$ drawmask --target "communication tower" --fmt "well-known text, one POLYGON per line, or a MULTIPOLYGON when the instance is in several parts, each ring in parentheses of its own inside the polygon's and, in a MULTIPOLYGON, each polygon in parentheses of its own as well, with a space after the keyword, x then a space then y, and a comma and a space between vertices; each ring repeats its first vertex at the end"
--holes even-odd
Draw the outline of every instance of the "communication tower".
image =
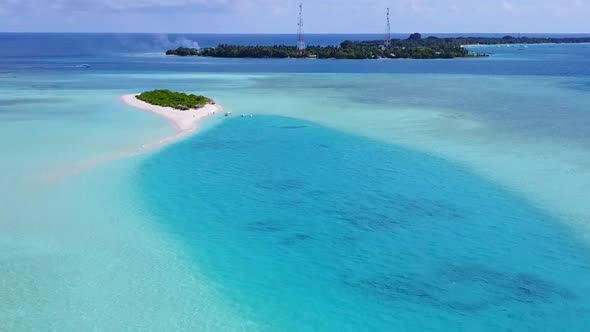
POLYGON ((303 28, 304 25, 303 20, 303 6, 301 2, 299 5, 299 14, 298 29, 298 33, 297 50, 300 55, 304 55, 306 47, 303 28))
POLYGON ((387 48, 391 47, 391 35, 390 16, 390 10, 391 9, 387 8, 386 23, 386 31, 384 43, 384 47, 387 48))

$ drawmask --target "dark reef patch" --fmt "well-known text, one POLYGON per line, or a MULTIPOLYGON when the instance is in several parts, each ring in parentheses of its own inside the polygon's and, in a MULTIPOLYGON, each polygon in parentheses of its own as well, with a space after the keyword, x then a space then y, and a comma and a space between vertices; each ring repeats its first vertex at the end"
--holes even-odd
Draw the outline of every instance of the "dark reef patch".
POLYGON ((429 274, 402 274, 362 279, 354 283, 346 282, 350 286, 358 288, 366 295, 375 297, 384 304, 393 304, 401 301, 430 306, 443 310, 449 310, 467 313, 474 313, 494 308, 501 308, 515 302, 524 302, 534 306, 557 301, 568 301, 574 298, 573 293, 567 289, 535 275, 513 272, 499 271, 479 265, 450 265, 436 269, 429 274), (475 297, 462 294, 465 289, 471 291, 478 290, 475 297))
POLYGON ((412 198, 399 194, 392 194, 381 192, 380 193, 366 194, 363 197, 363 203, 355 202, 343 202, 339 208, 320 209, 321 213, 350 224, 357 228, 373 231, 394 227, 401 227, 405 228, 422 221, 434 220, 438 221, 443 220, 456 220, 464 218, 467 212, 459 209, 444 201, 440 200, 421 198, 412 198), (373 203, 380 207, 378 210, 373 208, 373 203))
POLYGON ((292 245, 303 242, 311 240, 315 239, 314 238, 314 237, 308 234, 302 233, 298 233, 285 239, 281 241, 280 240, 280 244, 285 245, 292 245))

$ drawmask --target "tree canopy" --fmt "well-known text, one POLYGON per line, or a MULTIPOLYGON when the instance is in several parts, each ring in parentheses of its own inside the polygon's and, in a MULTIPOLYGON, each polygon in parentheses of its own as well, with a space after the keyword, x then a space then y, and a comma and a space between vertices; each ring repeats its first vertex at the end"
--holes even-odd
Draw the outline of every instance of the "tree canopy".
POLYGON ((207 104, 212 103, 212 100, 201 95, 187 94, 185 93, 173 92, 169 90, 155 90, 144 92, 136 97, 138 99, 153 105, 166 107, 170 107, 181 110, 187 110, 193 108, 199 108, 204 106, 207 104))
MULTIPOLYGON (((537 38, 505 36, 500 38, 494 37, 463 37, 441 38, 431 36, 424 39, 420 33, 413 33, 406 39, 392 39, 390 47, 384 47, 384 40, 366 41, 344 41, 338 46, 308 46, 304 53, 299 52, 295 46, 278 45, 270 46, 247 46, 222 44, 215 47, 200 49, 196 49, 180 47, 174 50, 168 50, 165 54, 184 56, 201 56, 231 58, 307 58, 311 57, 322 59, 368 59, 391 58, 429 59, 440 58, 452 58, 473 56, 463 45, 484 44, 526 44, 549 43, 575 43, 590 42, 590 37, 578 38, 537 38)), ((487 56, 479 54, 475 56, 487 56)))

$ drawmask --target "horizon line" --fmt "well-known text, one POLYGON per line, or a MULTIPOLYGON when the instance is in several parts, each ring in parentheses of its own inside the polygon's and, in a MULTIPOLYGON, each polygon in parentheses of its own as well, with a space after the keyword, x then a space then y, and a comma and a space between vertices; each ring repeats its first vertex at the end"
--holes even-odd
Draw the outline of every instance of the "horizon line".
MULTIPOLYGON (((297 35, 296 32, 288 32, 273 33, 255 32, 251 33, 245 32, 124 32, 102 31, 0 31, 0 34, 5 34, 9 33, 16 34, 25 34, 29 33, 34 34, 114 34, 171 34, 218 35, 297 35)), ((590 35, 590 32, 518 32, 514 31, 510 32, 506 31, 494 32, 485 32, 481 31, 473 32, 415 32, 392 32, 393 35, 419 33, 423 35, 444 34, 519 34, 523 35, 530 34, 583 34, 590 35)), ((381 35, 384 33, 378 32, 321 32, 317 33, 306 33, 306 35, 381 35)))

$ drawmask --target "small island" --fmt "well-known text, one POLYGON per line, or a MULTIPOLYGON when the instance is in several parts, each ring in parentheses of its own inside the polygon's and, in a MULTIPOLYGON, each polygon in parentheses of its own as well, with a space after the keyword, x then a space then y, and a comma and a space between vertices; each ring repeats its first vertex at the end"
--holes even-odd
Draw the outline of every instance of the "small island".
POLYGON ((169 90, 154 90, 136 94, 132 94, 121 96, 120 98, 122 102, 132 107, 159 115, 169 120, 171 124, 175 126, 179 134, 173 138, 177 139, 193 132, 198 128, 198 124, 207 116, 223 113, 223 109, 211 99, 204 96, 171 91, 169 90))
POLYGON ((152 91, 144 92, 136 96, 136 98, 147 103, 158 106, 169 107, 183 111, 186 111, 192 109, 198 109, 203 107, 208 104, 214 104, 214 102, 210 99, 201 95, 197 95, 175 92, 168 90, 154 90, 152 91))
POLYGON ((442 38, 431 36, 423 39, 421 33, 413 33, 406 39, 392 39, 390 45, 384 45, 384 40, 370 41, 345 41, 337 46, 309 46, 302 52, 294 46, 281 45, 267 46, 250 46, 221 44, 216 47, 212 47, 200 49, 181 47, 167 51, 166 54, 172 56, 191 56, 229 58, 292 58, 335 59, 445 59, 475 57, 487 57, 489 54, 479 53, 470 53, 465 45, 523 44, 558 43, 590 43, 590 37, 574 38, 537 38, 505 36, 500 38, 492 37, 464 37, 442 38))

